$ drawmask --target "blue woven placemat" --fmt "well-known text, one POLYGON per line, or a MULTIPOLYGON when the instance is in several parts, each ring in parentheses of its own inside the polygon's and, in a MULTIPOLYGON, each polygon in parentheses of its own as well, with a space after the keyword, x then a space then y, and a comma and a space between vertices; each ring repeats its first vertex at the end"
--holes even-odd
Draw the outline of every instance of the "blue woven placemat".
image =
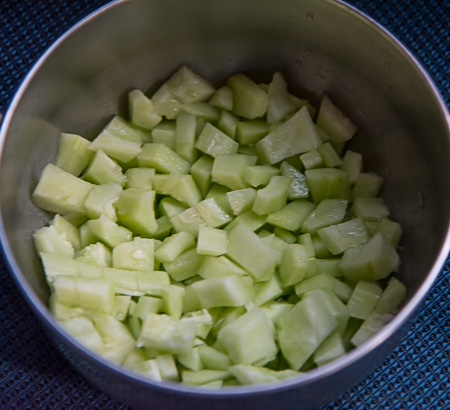
MULTIPOLYGON (((0 255, 0 409, 24 409, 28 408, 47 409, 127 409, 123 404, 100 391, 72 369, 46 336, 7 272, 5 263, 0 255)), ((448 260, 431 292, 428 296, 409 332, 400 345, 372 375, 325 407, 325 409, 450 409, 449 355, 450 351, 450 260, 448 260)), ((0 0, 0 111, 4 111, 20 82, 37 59, 55 40, 75 23, 107 2, 106 0, 0 0)), ((400 39, 424 65, 438 86, 449 108, 450 106, 450 4, 448 0, 393 0, 353 0, 348 2, 378 21, 400 39)))

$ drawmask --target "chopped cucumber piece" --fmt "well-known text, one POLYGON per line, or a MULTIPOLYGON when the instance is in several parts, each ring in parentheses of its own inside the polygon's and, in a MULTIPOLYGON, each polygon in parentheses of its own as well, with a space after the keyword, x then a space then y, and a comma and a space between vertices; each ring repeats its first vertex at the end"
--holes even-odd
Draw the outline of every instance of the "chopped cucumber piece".
POLYGON ((59 141, 55 165, 65 171, 78 177, 86 167, 91 160, 94 153, 89 149, 90 141, 78 135, 65 133, 62 133, 59 141))
POLYGON ((325 273, 318 273, 318 274, 300 281, 296 286, 295 291, 298 296, 301 297, 306 293, 314 289, 320 288, 324 289, 328 289, 332 291, 339 299, 345 303, 347 303, 351 297, 352 293, 352 288, 348 285, 333 277, 325 273))
POLYGON ((306 183, 306 176, 292 165, 287 162, 288 161, 283 161, 280 166, 281 174, 284 176, 290 177, 292 181, 288 193, 288 199, 291 200, 300 199, 304 199, 308 198, 309 194, 309 189, 306 183))
POLYGON ((262 138, 268 134, 269 130, 267 126, 265 121, 261 120, 251 120, 249 121, 239 121, 236 126, 236 138, 238 142, 242 145, 248 145, 253 144, 257 142, 262 138))
POLYGON ((245 181, 245 174, 247 167, 256 164, 256 157, 239 154, 220 154, 215 158, 212 170, 212 180, 233 190, 243 189, 248 187, 248 185, 245 181))
POLYGON ((382 288, 376 283, 362 280, 357 283, 354 289, 349 300, 348 299, 347 305, 350 315, 351 316, 360 319, 364 320, 368 318, 376 305, 382 293, 382 288))
POLYGON ((303 224, 307 218, 315 208, 314 204, 308 201, 304 200, 296 200, 289 203, 280 210, 274 213, 270 213, 267 217, 267 222, 277 227, 293 232, 297 231, 303 224))
POLYGON ((144 189, 151 190, 153 185, 152 180, 155 174, 155 170, 152 168, 147 168, 143 167, 141 168, 131 168, 127 169, 125 174, 127 179, 126 188, 139 188, 144 189))
POLYGON ((350 199, 350 187, 347 175, 345 172, 334 168, 322 168, 318 169, 314 169, 305 171, 307 185, 308 185, 311 195, 315 203, 318 203, 325 199, 350 199))
POLYGON ((258 190, 252 209, 256 214, 261 215, 277 212, 283 208, 286 204, 291 181, 289 177, 275 175, 271 177, 269 184, 264 188, 258 190))
POLYGON ((217 90, 208 102, 213 106, 220 109, 227 111, 231 111, 233 107, 233 97, 232 92, 230 88, 226 86, 223 86, 217 90))
POLYGON ((96 153, 82 176, 84 180, 97 184, 105 184, 111 182, 117 183, 123 187, 126 184, 127 178, 122 172, 122 168, 102 151, 99 149, 96 153))
POLYGON ((236 154, 238 149, 239 144, 227 135, 210 123, 208 122, 204 127, 196 142, 195 147, 196 148, 204 153, 209 155, 215 158, 218 154, 236 154))
POLYGON ((98 218, 103 214, 115 222, 117 222, 117 217, 114 205, 117 201, 122 190, 122 188, 120 184, 113 182, 108 183, 96 186, 90 191, 84 203, 88 216, 93 219, 98 218))
POLYGON ((212 172, 213 164, 214 160, 210 157, 206 155, 202 155, 192 166, 190 172, 203 197, 206 195, 211 185, 212 177, 212 172))
POLYGON ((227 232, 219 229, 213 228, 206 226, 201 226, 199 229, 199 234, 197 242, 197 253, 202 255, 219 256, 227 253, 228 245, 228 237, 227 232))
POLYGON ((306 218, 301 228, 301 232, 315 234, 319 229, 342 222, 346 214, 348 201, 335 199, 323 199, 317 206, 306 218))
POLYGON ((355 184, 353 188, 353 198, 364 197, 369 197, 374 198, 378 196, 380 190, 383 183, 383 178, 374 172, 363 172, 365 173, 360 173, 356 179, 355 184))
POLYGON ((235 190, 226 193, 228 201, 235 215, 239 215, 251 209, 255 200, 257 192, 254 188, 243 188, 245 189, 235 190))
POLYGON ((189 173, 190 163, 184 159, 175 152, 165 145, 160 143, 148 143, 143 145, 141 153, 137 156, 137 160, 140 167, 144 167, 153 168, 157 171, 163 173, 185 174, 189 173))
POLYGON ((114 268, 123 269, 143 271, 154 271, 154 240, 135 237, 132 242, 125 242, 118 245, 112 250, 112 259, 114 268))
POLYGON ((142 91, 136 89, 129 92, 128 97, 128 108, 131 122, 139 127, 149 130, 152 130, 154 126, 155 126, 161 122, 162 118, 159 114, 157 114, 150 99, 146 97, 142 91))
POLYGON ((175 150, 175 143, 176 131, 175 133, 176 121, 163 121, 157 125, 153 128, 151 133, 152 137, 152 143, 158 143, 163 144, 172 150, 175 150))
POLYGON ((195 245, 195 239, 192 235, 187 232, 182 231, 171 236, 165 239, 162 244, 155 253, 157 259, 162 262, 172 262, 182 253, 195 245))
POLYGON ((270 181, 273 176, 280 174, 280 170, 275 167, 267 165, 255 165, 253 166, 248 166, 245 172, 244 177, 245 182, 246 182, 253 187, 257 187, 266 186, 270 181))

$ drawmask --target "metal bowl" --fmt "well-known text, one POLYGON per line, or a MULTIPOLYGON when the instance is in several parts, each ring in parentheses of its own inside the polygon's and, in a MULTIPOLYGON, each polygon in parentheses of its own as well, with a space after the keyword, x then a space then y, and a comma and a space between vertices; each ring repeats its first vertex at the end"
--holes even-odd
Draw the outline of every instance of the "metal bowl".
POLYGON ((331 0, 189 0, 134 0, 113 2, 90 16, 74 27, 51 47, 28 74, 4 117, 0 138, 0 232, 3 249, 13 277, 51 338, 72 364, 88 379, 105 391, 136 408, 151 406, 190 408, 202 407, 259 409, 263 408, 316 407, 329 401, 372 372, 397 344, 440 271, 449 250, 450 187, 450 130, 447 110, 430 78, 408 51, 376 23, 345 3, 331 0), (326 90, 360 128, 350 148, 365 155, 365 169, 376 171, 386 179, 382 194, 391 209, 393 219, 401 222, 404 232, 402 241, 400 278, 408 287, 407 301, 394 320, 368 342, 332 363, 277 384, 238 387, 214 391, 196 389, 185 385, 154 382, 94 355, 60 328, 47 309, 49 292, 31 238, 32 232, 46 223, 50 217, 31 204, 30 195, 45 164, 53 160, 60 132, 73 132, 92 138, 114 113, 125 114, 127 92, 134 87, 152 91, 177 68, 182 62, 218 84, 233 72, 246 71, 256 79, 268 80, 271 73, 281 69, 295 93, 306 95, 315 103, 326 90))

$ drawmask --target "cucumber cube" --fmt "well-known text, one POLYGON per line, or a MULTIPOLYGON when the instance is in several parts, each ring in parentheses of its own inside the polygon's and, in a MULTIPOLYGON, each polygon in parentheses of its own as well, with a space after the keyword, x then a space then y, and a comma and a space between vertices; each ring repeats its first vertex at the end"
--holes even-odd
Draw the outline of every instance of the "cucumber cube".
POLYGON ((227 135, 233 139, 236 139, 237 125, 239 121, 239 118, 234 115, 230 112, 226 111, 221 111, 219 118, 217 122, 217 127, 227 135))
POLYGON ((363 197, 355 199, 352 207, 352 211, 356 217, 362 218, 366 221, 374 221, 376 222, 384 218, 388 218, 390 213, 388 208, 382 198, 370 198, 363 197))
POLYGON ((378 280, 386 277, 398 267, 399 257, 393 246, 379 233, 378 233, 366 243, 353 248, 348 249, 345 251, 340 264, 340 268, 346 278, 353 280, 378 280))
POLYGON ((363 168, 363 159, 361 154, 350 150, 347 150, 342 160, 342 163, 340 167, 341 170, 347 173, 350 184, 354 185, 357 179, 358 175, 362 172, 363 168))
POLYGON ((115 116, 104 128, 97 137, 93 140, 89 146, 89 150, 96 151, 101 150, 108 156, 116 160, 126 163, 136 157, 141 151, 142 142, 148 139, 147 133, 133 126, 119 116, 115 116))
POLYGON ((245 174, 247 167, 256 164, 256 157, 239 154, 220 154, 215 158, 212 170, 212 180, 233 190, 243 189, 248 187, 248 185, 245 181, 245 174))
POLYGON ((204 256, 197 254, 196 249, 192 248, 180 254, 174 261, 164 262, 164 268, 174 280, 178 281, 182 281, 197 275, 199 269, 204 260, 204 256))
POLYGON ((146 239, 135 237, 132 242, 125 242, 118 245, 112 251, 113 268, 144 271, 154 271, 154 239, 146 239))
POLYGON ((122 168, 118 164, 105 154, 102 150, 98 150, 95 154, 92 160, 81 177, 85 180, 97 184, 105 184, 109 182, 113 182, 123 186, 125 185, 127 180, 126 176, 122 172, 122 168))
POLYGON ((187 232, 196 238, 198 235, 199 227, 207 224, 201 217, 198 211, 195 207, 191 207, 175 215, 170 218, 170 222, 172 225, 175 232, 180 232, 185 231, 187 232))
POLYGON ((270 180, 269 184, 264 188, 258 190, 252 209, 257 215, 262 215, 279 211, 286 205, 289 189, 291 184, 291 180, 289 177, 281 176, 273 176, 270 180))
POLYGON ((195 183, 193 177, 189 175, 171 174, 162 188, 162 192, 161 193, 169 195, 180 202, 189 206, 193 206, 197 204, 201 201, 202 197, 199 189, 195 183))
POLYGON ((84 203, 94 185, 71 174, 52 164, 48 164, 44 169, 37 185, 32 194, 32 199, 37 206, 44 210, 60 214, 86 214, 87 212, 84 203))
POLYGON ((180 156, 186 160, 191 163, 195 162, 197 156, 197 152, 195 148, 196 136, 196 131, 197 123, 196 116, 190 113, 182 112, 177 116, 176 121, 175 149, 175 150, 180 156))
POLYGON ((201 277, 205 279, 212 277, 228 276, 232 275, 236 275, 241 276, 250 274, 248 272, 237 265, 225 256, 221 256, 217 257, 213 256, 207 256, 204 260, 198 272, 201 277))
POLYGON ((266 223, 266 215, 259 215, 255 213, 251 210, 245 212, 238 216, 229 223, 224 229, 228 231, 233 229, 240 224, 244 225, 253 231, 255 231, 261 227, 266 223))
POLYGON ((127 178, 127 182, 126 187, 129 188, 138 188, 150 190, 152 189, 152 180, 155 175, 155 170, 151 168, 146 168, 143 167, 139 168, 128 168, 125 174, 127 178))
POLYGON ((304 168, 308 170, 312 169, 323 168, 324 166, 324 162, 322 156, 317 149, 313 149, 305 153, 300 155, 300 160, 302 163, 304 168))
POLYGON ((167 197, 161 199, 159 203, 158 208, 159 213, 166 216, 170 219, 171 217, 180 213, 186 210, 187 208, 178 201, 173 198, 167 197))
POLYGON ((375 307, 375 311, 382 314, 387 313, 391 313, 395 311, 404 299, 406 295, 406 286, 393 276, 389 281, 386 287, 380 297, 375 307))
POLYGON ((117 217, 114 205, 122 191, 122 186, 114 182, 108 183, 96 186, 90 191, 85 201, 85 207, 87 211, 87 215, 91 218, 99 218, 102 213, 114 221, 117 221, 117 217))
POLYGON ((207 80, 187 66, 183 65, 166 81, 165 84, 173 95, 177 97, 182 103, 187 104, 193 103, 206 100, 212 96, 216 91, 214 86, 207 80))
POLYGON ((54 254, 68 257, 69 258, 73 258, 75 254, 74 248, 71 242, 66 239, 65 235, 63 235, 53 226, 49 226, 47 227, 43 227, 37 230, 33 234, 33 238, 35 247, 38 253, 43 253, 54 254))
POLYGON ((196 293, 202 307, 208 309, 216 307, 236 307, 243 306, 251 301, 251 295, 247 288, 239 276, 224 276, 220 277, 214 277, 195 282, 192 286, 196 293))
POLYGON ((345 172, 334 168, 321 168, 317 169, 313 169, 305 171, 306 179, 307 184, 310 190, 311 195, 315 203, 318 203, 325 199, 350 199, 351 194, 350 187, 347 175, 345 172))
POLYGON ((273 325, 262 310, 256 308, 251 310, 225 326, 218 332, 218 340, 227 352, 232 362, 236 364, 251 364, 258 362, 263 365, 273 360, 276 355, 278 350, 275 343, 273 325))
POLYGON ((236 128, 236 138, 238 142, 242 145, 248 145, 253 144, 257 142, 262 138, 268 134, 269 130, 267 126, 265 121, 261 120, 251 120, 249 121, 238 121, 236 128))
POLYGON ((386 313, 384 314, 374 311, 363 323, 356 332, 351 339, 351 344, 357 347, 361 345, 368 340, 382 329, 386 325, 391 321, 394 316, 392 314, 386 313))
POLYGON ((203 255, 215 256, 219 256, 227 253, 228 243, 228 235, 227 231, 222 230, 213 228, 206 226, 201 226, 199 230, 199 234, 197 244, 197 253, 203 255))
POLYGON ((323 199, 305 220, 302 226, 301 231, 304 233, 308 233, 315 234, 319 229, 342 222, 346 214, 348 201, 335 199, 323 199))
POLYGON ((242 224, 239 224, 229 232, 228 256, 237 263, 251 273, 255 280, 259 281, 269 279, 273 273, 278 259, 278 253, 265 244, 251 229, 242 224))
POLYGON ((267 165, 256 165, 252 166, 248 166, 245 172, 244 177, 245 182, 246 182, 253 187, 258 187, 265 186, 269 183, 271 178, 276 175, 280 174, 280 170, 275 167, 267 165))
POLYGON ((121 224, 130 229, 136 234, 146 237, 150 237, 159 229, 155 217, 154 204, 156 195, 155 191, 146 190, 138 188, 130 188, 121 192, 115 205, 118 219, 121 224))
POLYGON ((215 370, 227 370, 231 366, 231 362, 229 357, 224 353, 217 350, 207 345, 203 345, 198 348, 200 356, 205 368, 215 370))
POLYGON ((273 76, 272 81, 269 85, 268 90, 268 96, 269 98, 267 114, 267 120, 268 124, 273 124, 283 120, 285 118, 290 114, 294 113, 299 108, 297 108, 288 91, 286 81, 280 72, 276 72, 273 76))
POLYGON ((62 133, 59 141, 55 165, 65 171, 78 177, 91 160, 94 153, 88 148, 90 141, 78 135, 65 133, 62 133))
POLYGON ((215 158, 218 154, 236 154, 239 146, 239 144, 227 135, 210 123, 208 122, 204 127, 196 142, 195 147, 196 148, 204 153, 209 155, 215 158))
POLYGON ((330 137, 330 141, 334 143, 345 142, 352 138, 357 130, 356 125, 334 104, 328 95, 324 95, 321 102, 317 119, 317 125, 323 129, 330 137))
POLYGON ((314 124, 306 107, 303 107, 288 120, 273 130, 256 144, 258 150, 263 161, 268 164, 274 164, 294 155, 306 152, 318 147, 322 142, 318 135, 314 124))
POLYGON ((172 150, 175 150, 175 144, 176 130, 175 132, 176 122, 174 121, 163 121, 155 126, 152 130, 151 134, 153 143, 160 143, 165 145, 172 150))
MULTIPOLYGON (((184 104, 182 107, 183 111, 184 111, 197 117, 197 118, 201 118, 201 121, 205 120, 204 121, 212 123, 217 123, 220 113, 218 109, 212 106, 206 102, 196 102, 189 104, 184 104)), ((203 124, 202 129, 205 128, 203 124)))
POLYGON ((144 320, 149 312, 157 313, 161 310, 162 306, 162 299, 154 297, 148 296, 140 296, 137 303, 135 310, 134 309, 133 315, 143 320, 144 320))
POLYGON ((308 292, 317 288, 328 289, 334 293, 340 300, 344 302, 348 302, 352 294, 352 288, 348 285, 333 277, 325 273, 318 273, 318 274, 300 281, 296 286, 295 291, 298 296, 301 297, 308 292))
POLYGON ((206 155, 202 155, 192 166, 190 172, 193 178, 203 197, 206 195, 211 185, 212 177, 212 172, 213 164, 214 160, 210 157, 206 155))
POLYGON ((280 210, 274 213, 270 213, 267 217, 267 222, 274 226, 293 232, 297 231, 303 224, 308 216, 313 212, 315 205, 311 202, 304 200, 296 200, 289 203, 280 210))
POLYGON ((369 235, 363 221, 359 218, 356 218, 349 221, 319 229, 317 233, 327 246, 331 253, 335 255, 339 254, 345 251, 346 249, 357 246, 366 242, 369 240, 369 235))
POLYGON ((187 353, 193 346, 195 335, 195 324, 179 320, 164 314, 157 314, 149 312, 143 321, 141 331, 137 343, 137 347, 144 347, 173 354, 180 354, 187 353))
POLYGON ((371 313, 374 309, 382 293, 382 289, 377 283, 360 280, 356 285, 352 293, 350 298, 347 303, 347 307, 349 311, 351 317, 365 320, 369 317, 371 313))
POLYGON ((198 203, 195 207, 203 221, 209 226, 214 228, 221 227, 231 221, 232 217, 220 206, 214 198, 208 198, 198 203))
POLYGON ((400 240, 402 234, 402 230, 400 224, 391 220, 387 218, 382 218, 376 226, 375 233, 379 232, 395 247, 397 247, 400 240))
POLYGON ((222 110, 231 111, 233 107, 233 97, 232 92, 230 88, 226 86, 223 86, 217 90, 208 102, 211 105, 222 110))
MULTIPOLYGON (((202 369, 204 370, 194 371, 186 370, 182 371, 181 379, 184 384, 193 385, 203 387, 214 382, 221 381, 231 378, 231 373, 227 370, 216 370, 202 369)), ((221 384, 218 385, 220 388, 221 384)))
POLYGON ((233 113, 248 119, 254 119, 258 117, 263 117, 266 113, 268 105, 268 96, 266 92, 259 87, 256 83, 246 76, 240 73, 229 77, 227 81, 227 86, 231 89, 233 97, 233 113))
POLYGON ((165 145, 160 143, 148 143, 143 145, 141 153, 137 157, 137 161, 140 167, 144 167, 153 168, 157 171, 162 173, 187 174, 189 173, 190 163, 184 159, 175 152, 165 145))
POLYGON ((308 198, 309 194, 309 189, 306 183, 306 176, 296 168, 287 161, 283 161, 280 166, 281 174, 284 176, 290 177, 292 181, 288 193, 288 199, 291 200, 300 199, 304 199, 308 198))
POLYGON ((128 108, 131 122, 139 127, 149 130, 151 130, 153 127, 161 122, 162 118, 154 109, 152 101, 148 98, 145 95, 142 91, 136 89, 129 92, 128 97, 128 108))
POLYGON ((162 262, 172 262, 182 253, 195 245, 195 239, 192 235, 187 232, 182 231, 171 236, 166 238, 158 249, 155 253, 157 259, 162 262))
POLYGON ((233 213, 227 198, 227 194, 230 190, 230 189, 222 185, 215 183, 213 183, 205 198, 205 199, 214 198, 221 208, 223 208, 228 214, 232 214, 233 213))
POLYGON ((293 308, 282 315, 277 322, 278 339, 281 351, 290 366, 293 370, 299 370, 322 343, 336 328, 338 323, 331 310, 327 300, 331 296, 322 289, 316 289, 306 294, 293 308))
POLYGON ((253 205, 254 201, 256 197, 256 190, 252 188, 243 188, 245 189, 235 190, 231 191, 226 194, 229 203, 235 215, 239 215, 251 209, 253 205))
POLYGON ((162 311, 167 314, 179 320, 183 312, 184 300, 185 295, 185 291, 184 287, 173 285, 167 285, 169 286, 164 286, 156 292, 162 299, 162 311))
POLYGON ((326 167, 337 167, 341 165, 342 161, 338 154, 332 145, 328 142, 326 142, 318 147, 317 149, 321 156, 326 167))
POLYGON ((280 278, 283 285, 285 287, 296 284, 305 278, 314 275, 316 271, 315 259, 307 256, 308 255, 306 247, 300 244, 289 244, 286 248, 280 267, 280 278))
POLYGON ((192 371, 199 371, 203 369, 203 364, 197 347, 195 347, 186 353, 177 356, 177 362, 183 366, 183 367, 192 371))
POLYGON ((110 247, 113 248, 123 242, 128 242, 132 240, 133 236, 131 231, 124 227, 117 224, 106 216, 102 214, 98 219, 92 219, 87 222, 88 227, 91 233, 97 238, 110 247))
POLYGON ((265 304, 273 301, 279 297, 283 294, 283 289, 279 279, 275 274, 272 278, 265 282, 263 281, 255 293, 255 297, 254 301, 256 306, 259 307, 265 305, 265 304))
POLYGON ((59 323, 63 328, 65 330, 79 342, 100 355, 104 353, 105 347, 102 338, 100 334, 95 328, 91 320, 83 316, 77 317, 69 318, 65 320, 60 320, 59 323))
POLYGON ((337 333, 334 333, 323 342, 317 349, 314 354, 313 359, 315 363, 319 366, 321 366, 334 360, 342 356, 346 353, 345 347, 341 336, 337 333))

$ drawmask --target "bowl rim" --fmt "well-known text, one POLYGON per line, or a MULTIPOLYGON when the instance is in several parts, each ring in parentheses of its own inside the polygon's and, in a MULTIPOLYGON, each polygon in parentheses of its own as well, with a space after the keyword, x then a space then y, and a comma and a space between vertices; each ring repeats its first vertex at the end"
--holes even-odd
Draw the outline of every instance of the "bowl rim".
MULTIPOLYGON (((319 379, 326 378, 354 364, 386 341, 410 319, 427 295, 442 269, 450 250, 450 215, 448 215, 446 236, 425 280, 410 299, 384 328, 363 344, 330 363, 297 376, 289 377, 278 382, 239 386, 234 386, 218 389, 206 389, 168 381, 159 382, 114 363, 96 354, 75 339, 57 323, 45 304, 41 301, 26 279, 13 255, 5 230, 0 204, 0 248, 10 274, 27 302, 43 324, 79 354, 85 357, 91 362, 120 377, 124 377, 146 387, 151 387, 162 392, 200 397, 223 398, 234 398, 279 392, 296 387, 306 387, 319 379)), ((3 148, 11 121, 25 91, 35 75, 56 48, 76 31, 110 9, 129 0, 113 0, 98 8, 72 26, 49 47, 34 64, 24 78, 7 108, 1 121, 0 136, 0 165, 2 158, 3 148)), ((448 135, 450 140, 450 115, 444 101, 433 80, 415 56, 398 39, 379 23, 357 8, 341 0, 322 0, 325 2, 345 10, 385 38, 417 69, 431 91, 448 126, 448 135)))

